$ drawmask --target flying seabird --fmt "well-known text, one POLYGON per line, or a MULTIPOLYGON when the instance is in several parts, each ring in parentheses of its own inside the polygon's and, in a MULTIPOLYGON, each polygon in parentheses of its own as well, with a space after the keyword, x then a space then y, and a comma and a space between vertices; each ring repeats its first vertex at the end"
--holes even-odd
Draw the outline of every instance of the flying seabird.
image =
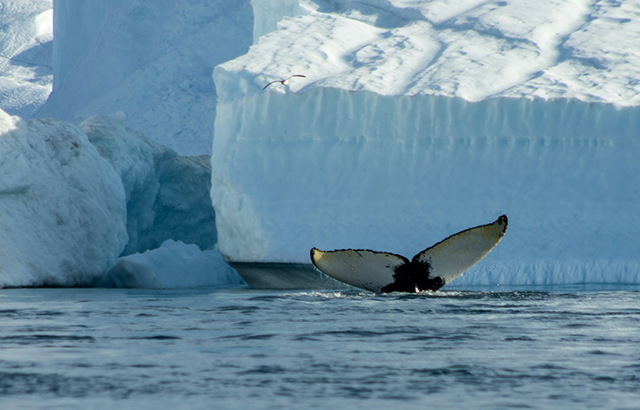
POLYGON ((276 80, 269 83, 263 88, 263 90, 270 86, 271 84, 276 83, 280 83, 285 86, 288 85, 289 79, 293 78, 294 77, 299 77, 306 78, 306 76, 304 75, 295 74, 297 75, 293 75, 283 80, 276 80))

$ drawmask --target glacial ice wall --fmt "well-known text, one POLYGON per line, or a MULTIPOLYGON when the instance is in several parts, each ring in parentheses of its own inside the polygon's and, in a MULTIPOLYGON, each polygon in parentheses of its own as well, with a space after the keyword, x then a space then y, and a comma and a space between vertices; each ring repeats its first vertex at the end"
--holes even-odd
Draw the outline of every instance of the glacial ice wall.
POLYGON ((212 198, 216 211, 220 251, 231 260, 246 262, 309 262, 309 249, 366 248, 412 255, 458 231, 489 222, 506 212, 510 222, 506 237, 490 255, 456 283, 465 284, 640 283, 639 245, 635 233, 640 227, 640 166, 637 161, 640 151, 638 46, 630 42, 638 28, 638 4, 622 3, 619 8, 605 2, 567 1, 458 2, 455 7, 446 1, 301 1, 309 14, 282 20, 277 31, 267 34, 243 56, 215 68, 214 75, 219 98, 212 155, 212 198), (305 74, 284 85, 277 83, 263 91, 264 84, 294 74, 305 74))
POLYGON ((120 0, 108 1, 54 0, 55 31, 53 60, 54 82, 53 92, 34 116, 56 118, 77 124, 95 114, 125 113, 129 119, 129 125, 182 155, 202 155, 210 152, 216 101, 216 91, 210 75, 214 67, 247 51, 252 41, 253 20, 249 0, 227 1, 120 0))

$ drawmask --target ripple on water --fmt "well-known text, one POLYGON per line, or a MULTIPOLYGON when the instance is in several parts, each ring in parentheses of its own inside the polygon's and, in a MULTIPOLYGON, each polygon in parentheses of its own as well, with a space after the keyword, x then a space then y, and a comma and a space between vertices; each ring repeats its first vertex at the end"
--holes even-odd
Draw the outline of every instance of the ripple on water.
POLYGON ((0 312, 0 394, 19 404, 24 396, 43 404, 56 397, 80 399, 83 408, 94 408, 96 396, 120 400, 118 407, 134 409, 137 398, 157 409, 176 408, 169 396, 205 404, 222 402, 248 408, 373 408, 425 408, 425 402, 438 408, 454 402, 458 408, 586 408, 632 408, 640 402, 640 331, 640 292, 632 292, 554 292, 522 291, 505 292, 443 291, 413 295, 379 295, 358 291, 267 292, 251 291, 156 291, 92 293, 94 300, 81 290, 17 290, 3 299, 9 306, 0 312))

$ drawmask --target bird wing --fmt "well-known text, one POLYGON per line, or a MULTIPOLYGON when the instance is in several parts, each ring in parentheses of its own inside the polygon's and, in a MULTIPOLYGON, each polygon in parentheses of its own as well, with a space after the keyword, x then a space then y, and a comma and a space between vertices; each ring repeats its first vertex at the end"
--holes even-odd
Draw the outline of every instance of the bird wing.
POLYGON ((287 80, 294 77, 299 77, 306 78, 306 76, 305 75, 295 74, 297 75, 293 75, 287 78, 287 80))
POLYGON ((280 80, 276 80, 274 81, 273 81, 269 83, 264 87, 263 86, 263 90, 270 86, 270 85, 278 82, 282 82, 280 80))
POLYGON ((310 252, 313 265, 327 275, 347 284, 375 292, 380 292, 382 288, 394 282, 395 268, 409 262, 407 258, 396 254, 359 249, 345 249, 330 251, 322 251, 314 247, 310 252))

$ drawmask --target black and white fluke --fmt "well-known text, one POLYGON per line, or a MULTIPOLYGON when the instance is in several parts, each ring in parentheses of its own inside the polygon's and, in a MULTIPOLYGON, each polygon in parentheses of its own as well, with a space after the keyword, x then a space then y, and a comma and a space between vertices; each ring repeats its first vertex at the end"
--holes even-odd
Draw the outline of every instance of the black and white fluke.
POLYGON ((435 291, 459 276, 479 261, 493 249, 505 234, 508 221, 506 215, 502 215, 495 222, 461 231, 426 249, 414 256, 411 261, 400 255, 363 249, 345 249, 330 251, 323 251, 313 248, 310 252, 311 259, 315 267, 327 275, 347 284, 377 293, 384 292, 408 292, 435 291))

